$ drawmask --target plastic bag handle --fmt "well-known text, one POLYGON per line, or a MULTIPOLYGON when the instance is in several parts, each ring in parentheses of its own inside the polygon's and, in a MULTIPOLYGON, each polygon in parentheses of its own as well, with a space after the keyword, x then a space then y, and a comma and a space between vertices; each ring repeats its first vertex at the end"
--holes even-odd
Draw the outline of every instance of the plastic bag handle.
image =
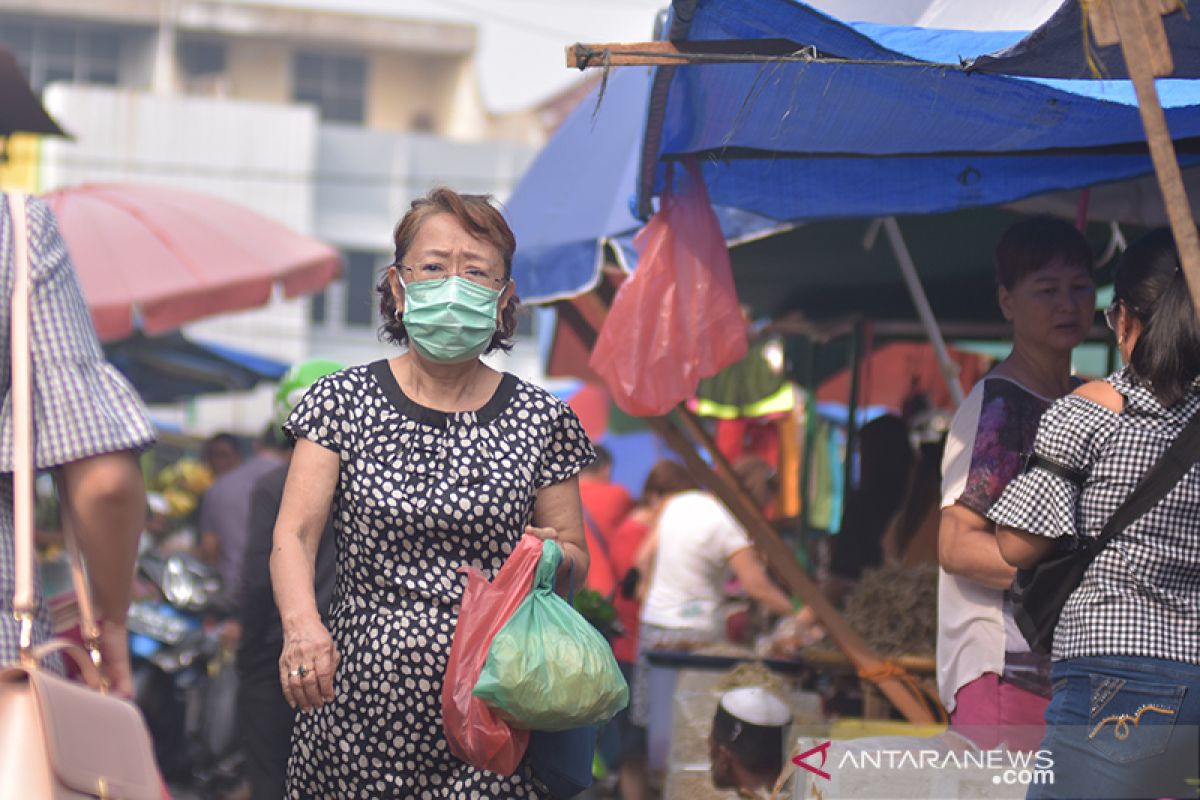
POLYGON ((563 558, 568 559, 568 586, 569 590, 568 597, 568 601, 573 607, 574 593, 574 563, 573 559, 566 557, 564 551, 563 558))

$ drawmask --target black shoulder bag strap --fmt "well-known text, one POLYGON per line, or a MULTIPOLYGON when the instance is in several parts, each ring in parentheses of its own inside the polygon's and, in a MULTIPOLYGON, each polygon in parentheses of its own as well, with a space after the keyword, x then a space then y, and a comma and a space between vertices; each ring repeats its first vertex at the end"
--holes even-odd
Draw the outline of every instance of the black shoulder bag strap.
MULTIPOLYGON (((1075 550, 1053 554, 1031 569, 1018 571, 1010 590, 1014 619, 1033 652, 1050 652, 1056 627, 1062 610, 1068 599, 1078 586, 1091 563, 1115 535, 1132 524, 1161 501, 1200 458, 1200 411, 1198 411, 1155 464, 1148 470, 1136 487, 1106 523, 1100 535, 1094 539, 1085 538, 1083 547, 1075 550)), ((1047 468, 1046 459, 1034 459, 1034 468, 1047 468)), ((1071 476, 1051 467, 1050 471, 1072 480, 1071 476)))
POLYGON ((1158 461, 1146 473, 1133 491, 1111 517, 1091 548, 1093 557, 1102 550, 1115 535, 1131 525, 1160 502, 1174 488, 1193 465, 1200 461, 1200 410, 1198 410, 1158 461))

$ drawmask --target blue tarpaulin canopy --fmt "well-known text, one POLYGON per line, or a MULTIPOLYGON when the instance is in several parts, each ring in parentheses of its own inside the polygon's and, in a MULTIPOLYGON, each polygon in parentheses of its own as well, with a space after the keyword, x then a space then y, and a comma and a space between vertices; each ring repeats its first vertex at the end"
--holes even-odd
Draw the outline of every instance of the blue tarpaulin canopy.
POLYGON ((603 265, 605 244, 612 242, 619 258, 635 258, 629 237, 642 225, 632 214, 632 200, 650 77, 647 69, 619 70, 607 83, 602 105, 596 113, 596 88, 564 122, 527 171, 506 204, 505 213, 518 241, 512 270, 520 297, 528 302, 543 302, 573 296, 592 288, 603 265))
MULTIPOLYGON (((1080 4, 1077 0, 1063 4, 1048 21, 1027 37, 1002 51, 980 57, 971 64, 972 68, 987 72, 1036 77, 1075 79, 1090 79, 1096 77, 1081 45, 1081 32, 1086 29, 1080 4)), ((1166 16, 1164 23, 1175 66, 1174 78, 1200 78, 1200 22, 1192 9, 1166 16)), ((1104 76, 1113 79, 1128 77, 1120 48, 1092 48, 1090 55, 1104 76)))
MULTIPOLYGON (((1070 0, 1047 24, 1029 36, 843 23, 794 0, 673 0, 669 39, 690 41, 784 39, 822 58, 814 62, 696 64, 656 69, 638 181, 638 212, 648 216, 671 161, 690 155, 700 157, 713 203, 783 220, 810 220, 937 212, 1009 202, 1044 193, 1128 179, 1152 171, 1135 97, 1127 81, 1065 80, 1081 77, 1072 59, 1083 59, 1083 32, 1076 1, 1070 0), (1050 77, 1034 79, 998 74, 1008 71, 1050 77)), ((1190 79, 1158 82, 1169 125, 1185 166, 1200 162, 1200 84, 1190 79)), ((1180 75, 1193 78, 1199 66, 1195 18, 1167 18, 1180 75)), ((1114 47, 1098 51, 1113 74, 1120 74, 1114 47)))
MULTIPOLYGON (((518 241, 512 269, 518 292, 524 302, 547 302, 579 295, 595 286, 605 259, 605 247, 611 247, 620 266, 629 271, 637 263, 632 238, 643 223, 633 215, 634 195, 651 75, 645 67, 616 70, 605 84, 596 87, 563 123, 526 172, 506 204, 505 213, 518 241)), ((727 239, 734 242, 781 229, 780 223, 736 209, 716 209, 727 239)))
POLYGON ((195 341, 176 331, 156 336, 147 336, 139 331, 125 339, 104 344, 105 358, 122 372, 147 403, 169 403, 204 394, 251 390, 261 382, 279 381, 289 365, 263 356, 229 347, 195 341))

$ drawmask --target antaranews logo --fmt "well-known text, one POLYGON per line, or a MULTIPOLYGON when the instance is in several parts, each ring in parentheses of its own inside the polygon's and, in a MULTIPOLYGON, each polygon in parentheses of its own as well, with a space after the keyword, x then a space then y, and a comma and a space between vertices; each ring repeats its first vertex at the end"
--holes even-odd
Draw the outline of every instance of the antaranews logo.
MULTIPOLYGON (((980 770, 993 772, 991 783, 1009 785, 1052 785, 1054 781, 1054 759, 1049 751, 1014 751, 1002 750, 960 751, 880 749, 843 752, 830 769, 847 770, 884 770, 891 771, 907 769, 924 770, 980 770)), ((826 780, 831 780, 831 773, 825 770, 832 741, 828 740, 792 757, 794 764, 826 780)))
POLYGON ((821 744, 793 757, 792 762, 798 766, 803 768, 827 780, 831 778, 830 774, 822 769, 826 763, 828 755, 828 750, 833 742, 827 740, 821 744), (805 760, 813 756, 818 753, 820 754, 820 763, 819 767, 814 767, 805 760))

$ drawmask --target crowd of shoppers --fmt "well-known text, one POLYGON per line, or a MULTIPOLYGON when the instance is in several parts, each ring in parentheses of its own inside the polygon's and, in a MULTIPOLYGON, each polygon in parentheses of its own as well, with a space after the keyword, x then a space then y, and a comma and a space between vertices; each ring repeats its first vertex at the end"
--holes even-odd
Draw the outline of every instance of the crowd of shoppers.
MULTIPOLYGON (((545 796, 527 764, 505 777, 462 763, 447 750, 440 711, 441 683, 462 589, 459 569, 471 564, 496 572, 523 533, 557 541, 565 552, 559 590, 570 574, 613 604, 620 623, 612 648, 631 686, 632 705, 611 727, 619 744, 610 756, 623 799, 647 796, 648 652, 723 642, 730 585, 771 614, 811 626, 812 616, 775 584, 741 523, 678 462, 660 461, 650 471, 637 502, 612 479, 612 456, 590 443, 570 408, 541 389, 488 367, 479 356, 510 347, 517 301, 510 270, 516 240, 490 199, 439 189, 416 201, 395 230, 396 257, 378 286, 386 336, 407 350, 394 358, 345 369, 332 362, 298 364, 281 385, 275 421, 247 460, 229 434, 209 438, 202 456, 216 478, 201 502, 195 554, 218 568, 236 612, 221 638, 237 650, 239 723, 253 796, 545 796)), ((1115 273, 1115 296, 1105 315, 1127 366, 1102 381, 1083 384, 1071 374, 1071 352, 1089 332, 1096 308, 1092 253, 1085 238, 1066 222, 1037 216, 1010 227, 995 249, 998 302, 1012 329, 1013 350, 971 392, 951 423, 941 465, 937 680, 953 726, 980 744, 1052 751, 1057 782, 1032 789, 1035 797, 1184 792, 1200 717, 1200 639, 1200 470, 1189 467, 1177 485, 1101 550, 1062 610, 1050 655, 1032 651, 1015 622, 1010 589, 1015 573, 1099 532, 1177 437, 1200 416, 1200 329, 1170 232, 1157 230, 1127 249, 1115 273)), ((155 440, 145 411, 129 385, 104 361, 51 212, 34 200, 29 205, 35 391, 54 392, 54 402, 39 402, 37 467, 58 473, 63 509, 84 554, 99 614, 104 669, 115 693, 132 693, 125 618, 147 503, 136 455, 155 440)), ((831 568, 846 583, 887 559, 919 560, 934 538, 921 536, 942 443, 914 444, 904 420, 887 415, 862 429, 858 486, 851 492, 831 568)), ((787 714, 744 691, 723 699, 713 744, 714 776, 728 785, 763 785, 778 759, 759 768, 732 731, 749 724, 775 737, 787 714)), ((0 508, 0 662, 16 658, 18 633, 12 611, 11 433, 5 421, 0 451, 5 502, 0 508)), ((778 487, 772 466, 747 457, 734 466, 748 494, 769 516, 778 487)), ((6 197, 0 219, 2 282, 12 283, 12 218, 6 197)), ((8 354, 8 304, 0 304, 0 353, 8 354)), ((44 603, 34 625, 35 642, 50 634, 44 603)), ((149 505, 161 518, 169 505, 156 495, 149 505)))

